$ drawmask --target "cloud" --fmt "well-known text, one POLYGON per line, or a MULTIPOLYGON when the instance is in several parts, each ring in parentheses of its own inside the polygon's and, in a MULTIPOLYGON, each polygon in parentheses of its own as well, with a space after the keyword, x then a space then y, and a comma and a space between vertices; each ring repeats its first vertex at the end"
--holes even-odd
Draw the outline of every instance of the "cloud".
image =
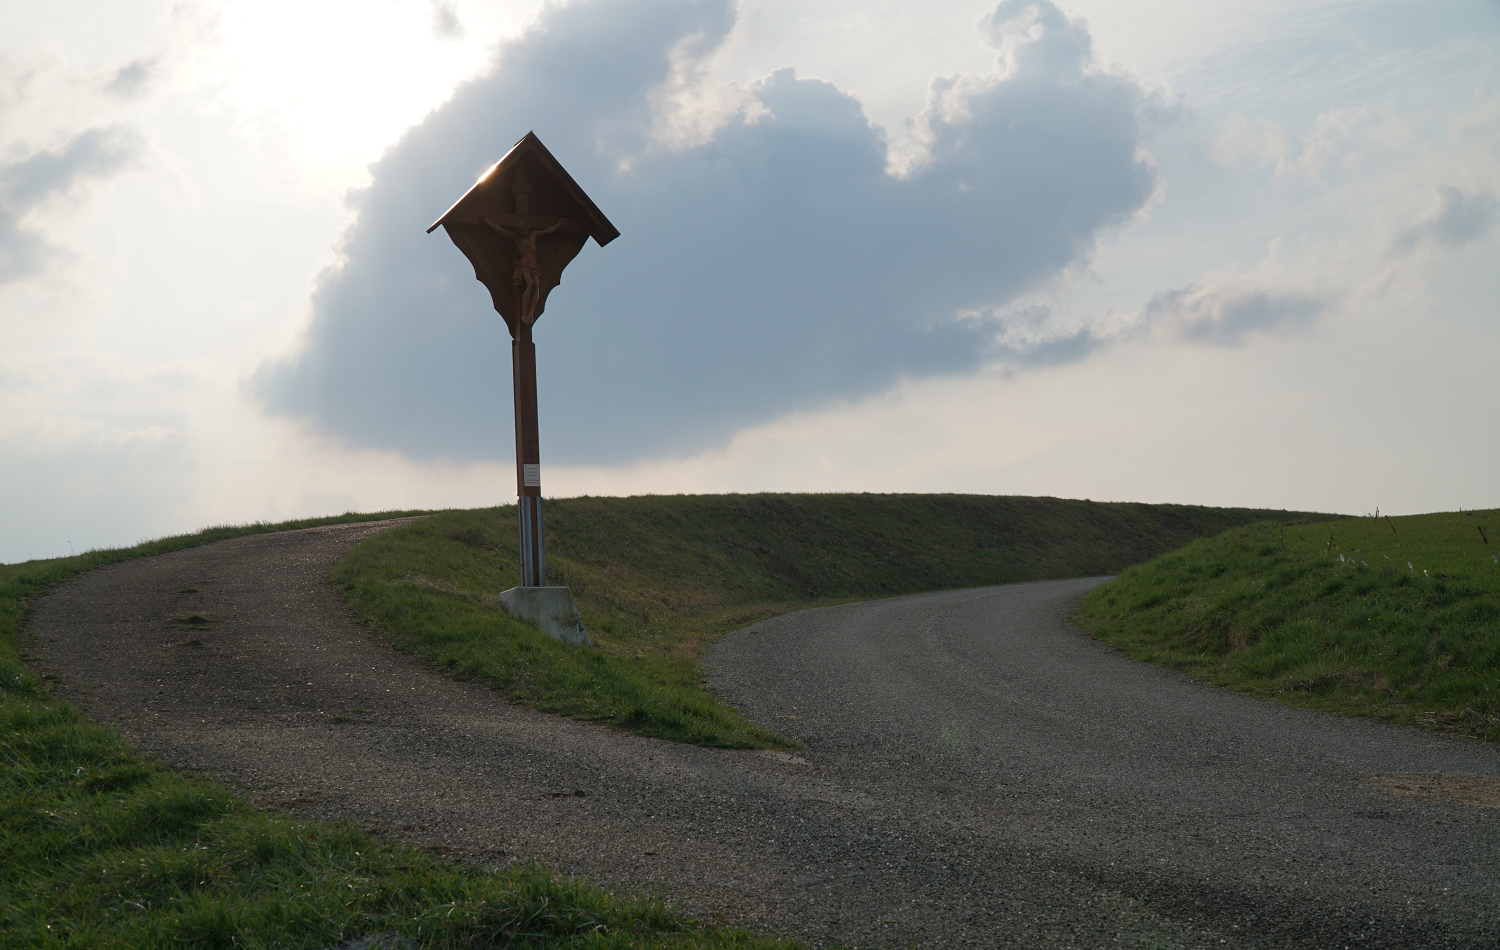
POLYGON ((121 67, 105 88, 107 92, 125 98, 134 97, 144 90, 156 69, 156 60, 135 60, 121 67))
POLYGON ((1450 185, 1435 185, 1436 207, 1416 225, 1402 232, 1395 241, 1397 250, 1408 252, 1429 241, 1442 246, 1456 248, 1479 241, 1490 233, 1500 218, 1500 198, 1493 192, 1483 189, 1466 190, 1450 185))
POLYGON ((41 234, 21 223, 26 216, 49 199, 68 193, 85 181, 112 175, 126 165, 138 150, 138 138, 124 129, 96 129, 82 132, 58 149, 37 152, 24 159, 0 166, 0 284, 16 281, 37 271, 53 251, 41 234))
POLYGON ((452 0, 432 0, 431 6, 432 28, 434 35, 440 39, 450 40, 461 39, 465 36, 465 28, 458 15, 456 3, 452 0))
POLYGON ((1219 133, 1210 149, 1210 156, 1222 165, 1234 165, 1244 161, 1257 166, 1274 165, 1281 168, 1291 149, 1287 136, 1280 126, 1266 118, 1247 119, 1242 113, 1234 112, 1221 123, 1219 133))
POLYGON ((1411 133, 1388 113, 1366 106, 1329 111, 1318 115, 1298 147, 1279 125, 1265 118, 1249 119, 1235 111, 1220 124, 1219 133, 1210 147, 1210 156, 1221 165, 1232 166, 1244 163, 1258 167, 1274 167, 1276 179, 1301 179, 1311 183, 1322 183, 1331 172, 1353 173, 1373 152, 1397 148, 1411 140, 1411 133))
POLYGON ((1240 344, 1250 335, 1280 329, 1304 328, 1328 309, 1332 299, 1322 294, 1265 288, 1246 281, 1231 281, 1209 286, 1195 284, 1155 294, 1142 310, 1142 324, 1149 329, 1166 331, 1184 341, 1229 346, 1240 344))
POLYGON ((1143 93, 1134 81, 1095 68, 1087 31, 1047 2, 1002 2, 981 28, 998 57, 993 74, 937 79, 916 122, 922 153, 902 174, 889 173, 887 141, 851 94, 787 67, 737 90, 679 88, 722 43, 735 23, 730 0, 579 0, 547 9, 526 36, 501 48, 494 69, 465 85, 372 165, 372 184, 351 198, 356 217, 341 242, 342 262, 319 275, 302 348, 264 363, 248 382, 249 391, 272 413, 304 419, 313 431, 358 447, 395 449, 415 458, 500 459, 510 454, 508 337, 466 261, 444 236, 422 231, 525 131, 533 128, 623 233, 606 250, 589 246, 570 269, 537 329, 544 456, 557 463, 617 462, 723 444, 737 429, 803 408, 884 391, 904 379, 964 373, 1015 350, 996 339, 1002 328, 963 313, 990 312, 1088 258, 1101 231, 1131 219, 1157 192, 1156 172, 1139 144, 1143 93))

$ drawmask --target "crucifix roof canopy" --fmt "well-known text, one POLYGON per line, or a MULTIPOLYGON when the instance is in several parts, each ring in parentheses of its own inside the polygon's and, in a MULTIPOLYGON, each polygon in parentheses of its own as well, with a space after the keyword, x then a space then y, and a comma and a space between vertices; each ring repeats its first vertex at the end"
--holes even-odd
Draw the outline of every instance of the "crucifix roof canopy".
POLYGON ((440 225, 475 268, 475 276, 489 289, 496 310, 505 318, 513 336, 543 312, 547 295, 560 281, 562 270, 577 254, 590 236, 602 247, 620 234, 533 133, 529 132, 429 229, 429 233, 440 225), (521 235, 530 229, 535 246, 534 258, 528 260, 521 235))

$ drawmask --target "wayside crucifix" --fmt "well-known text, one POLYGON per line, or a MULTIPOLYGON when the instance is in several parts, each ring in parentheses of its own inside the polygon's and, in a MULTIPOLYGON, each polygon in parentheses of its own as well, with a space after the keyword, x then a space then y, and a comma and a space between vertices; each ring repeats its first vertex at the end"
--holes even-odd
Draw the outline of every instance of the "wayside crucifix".
POLYGON ((531 333, 566 265, 577 255, 590 236, 602 247, 620 234, 534 134, 529 132, 427 231, 441 226, 473 265, 476 278, 485 285, 511 333, 515 415, 518 506, 521 552, 521 585, 500 595, 502 603, 513 613, 534 620, 540 627, 569 642, 588 642, 566 587, 547 587, 538 428, 535 347, 531 333))

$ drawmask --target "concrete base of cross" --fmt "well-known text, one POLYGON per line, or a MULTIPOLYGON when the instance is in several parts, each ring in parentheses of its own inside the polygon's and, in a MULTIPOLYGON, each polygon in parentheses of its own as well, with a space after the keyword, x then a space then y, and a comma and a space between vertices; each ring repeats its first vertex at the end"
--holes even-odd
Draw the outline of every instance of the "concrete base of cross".
POLYGON ((511 615, 531 622, 544 632, 565 643, 576 645, 592 646, 578 613, 569 587, 514 587, 499 594, 500 605, 511 615))

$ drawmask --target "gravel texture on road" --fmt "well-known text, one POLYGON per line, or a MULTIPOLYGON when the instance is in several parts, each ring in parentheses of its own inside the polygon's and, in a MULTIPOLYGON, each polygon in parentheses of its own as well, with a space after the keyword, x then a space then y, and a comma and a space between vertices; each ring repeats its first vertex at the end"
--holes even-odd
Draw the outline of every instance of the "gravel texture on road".
POLYGON ((686 911, 804 940, 894 947, 1487 948, 1500 945, 1500 810, 1475 790, 1500 777, 1500 749, 1373 723, 1318 715, 1226 694, 1122 657, 1072 630, 1065 615, 1094 578, 912 596, 787 614, 728 635, 707 656, 710 685, 753 718, 804 744, 796 753, 711 750, 658 742, 513 707, 492 690, 439 677, 357 624, 324 578, 341 553, 386 525, 354 524, 243 538, 107 567, 66 581, 37 603, 27 630, 37 669, 61 676, 56 693, 174 768, 218 777, 266 804, 307 816, 348 818, 374 831, 486 865, 534 859, 609 887, 655 890, 678 898, 686 911), (211 621, 201 630, 179 621, 195 612, 211 621))

